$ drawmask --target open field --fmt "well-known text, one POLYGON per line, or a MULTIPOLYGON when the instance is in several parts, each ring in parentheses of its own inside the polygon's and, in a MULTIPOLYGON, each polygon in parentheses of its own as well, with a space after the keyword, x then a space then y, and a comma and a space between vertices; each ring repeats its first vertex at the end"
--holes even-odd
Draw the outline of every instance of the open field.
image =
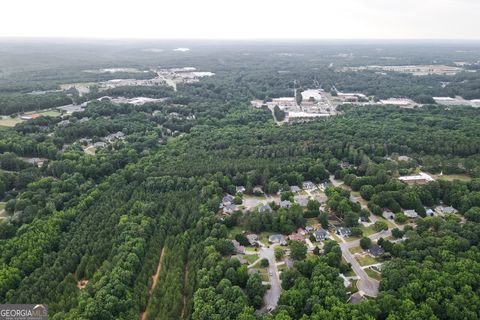
POLYGON ((381 279, 381 274, 379 272, 375 271, 371 268, 366 268, 365 271, 366 272, 368 276, 372 278, 380 281, 381 279))
POLYGON ((250 265, 251 264, 257 260, 258 259, 258 255, 256 255, 246 254, 245 256, 244 254, 244 257, 247 261, 250 265))
POLYGON ((6 218, 8 216, 4 209, 5 209, 5 202, 0 202, 0 219, 6 218))
POLYGON ((45 109, 43 110, 26 112, 25 115, 30 115, 37 114, 41 116, 47 116, 56 117, 61 115, 61 112, 60 112, 55 109, 45 109))
POLYGON ((18 123, 20 123, 24 121, 19 118, 3 117, 1 118, 0 119, 0 126, 5 127, 13 127, 18 123))
POLYGON ((348 250, 353 254, 358 253, 360 253, 364 251, 361 247, 360 247, 353 247, 348 250))
POLYGON ((361 266, 365 266, 374 264, 378 263, 378 261, 369 255, 365 255, 361 256, 355 256, 355 258, 359 263, 361 266))
POLYGON ((447 175, 443 174, 445 175, 433 175, 433 176, 436 180, 440 180, 451 181, 458 180, 462 181, 467 182, 471 181, 472 179, 470 176, 462 174, 453 174, 447 175))

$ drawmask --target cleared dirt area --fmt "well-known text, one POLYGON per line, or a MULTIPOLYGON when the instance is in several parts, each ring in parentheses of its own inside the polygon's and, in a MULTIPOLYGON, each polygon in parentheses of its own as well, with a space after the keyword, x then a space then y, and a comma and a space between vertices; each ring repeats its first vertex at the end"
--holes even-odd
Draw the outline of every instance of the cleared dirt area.
MULTIPOLYGON (((163 264, 163 260, 165 251, 163 247, 162 249, 157 267, 156 272, 152 277, 152 281, 153 280, 151 288, 149 290, 149 299, 148 297, 149 302, 147 304, 146 311, 148 309, 148 305, 150 301, 153 290, 154 290, 158 280, 158 276, 161 270, 163 264)), ((141 320, 145 320, 147 315, 146 312, 142 312, 140 316, 140 318, 141 320)))

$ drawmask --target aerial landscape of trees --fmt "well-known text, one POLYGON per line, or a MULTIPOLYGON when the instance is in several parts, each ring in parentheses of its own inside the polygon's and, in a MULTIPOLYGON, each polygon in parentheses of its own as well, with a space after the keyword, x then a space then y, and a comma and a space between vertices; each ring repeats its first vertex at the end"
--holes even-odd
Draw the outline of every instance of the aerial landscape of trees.
MULTIPOLYGON (((479 98, 476 73, 452 75, 445 89, 440 84, 447 76, 380 75, 369 72, 353 74, 336 72, 327 66, 313 70, 311 66, 334 53, 320 48, 318 52, 299 46, 305 56, 286 58, 256 47, 251 57, 220 51, 221 65, 201 55, 189 57, 186 62, 167 55, 163 62, 173 67, 189 63, 216 72, 216 76, 194 83, 178 85, 176 91, 167 86, 141 87, 118 87, 105 93, 110 96, 168 98, 162 101, 137 105, 114 103, 96 93, 77 100, 89 102, 84 110, 58 118, 49 115, 0 130, 0 202, 6 218, 0 218, 0 303, 47 303, 52 319, 198 319, 478 319, 480 305, 480 115, 477 109, 464 106, 447 107, 430 103, 431 96, 447 93, 479 98), (335 214, 352 232, 364 249, 372 247, 371 239, 358 232, 358 221, 390 210, 399 224, 407 222, 401 211, 412 209, 420 215, 415 226, 392 230, 392 237, 379 240, 388 257, 383 264, 378 297, 350 304, 351 288, 345 288, 340 273, 349 268, 336 241, 328 239, 311 253, 302 242, 289 241, 289 249, 274 249, 277 260, 290 254, 293 265, 281 272, 282 293, 274 313, 259 314, 268 288, 261 276, 235 258, 230 235, 244 246, 250 246, 244 232, 289 234, 306 225, 307 219, 315 219, 327 230, 330 214, 335 214), (324 89, 332 85, 343 90, 355 90, 380 97, 409 96, 429 105, 408 109, 391 106, 340 106, 338 116, 311 122, 276 125, 269 110, 250 106, 250 100, 293 95, 294 78, 304 88, 321 78, 324 89), (224 216, 217 213, 223 195, 235 193, 235 186, 245 186, 245 194, 255 198, 254 188, 261 185, 263 192, 286 200, 294 198, 289 186, 300 186, 306 180, 324 184, 331 176, 344 182, 342 187, 327 186, 325 208, 315 199, 307 203, 305 210, 297 204, 264 212, 224 216), (420 169, 436 176, 454 174, 468 179, 439 179, 424 185, 407 185, 396 179, 401 175, 414 174, 420 169), (104 142, 107 135, 121 131, 126 139, 109 142, 88 154, 82 141, 104 142), (460 213, 430 218, 425 210, 440 204, 452 206, 460 213), (411 160, 397 161, 398 155, 408 156, 411 160), (28 160, 41 158, 42 165, 28 160), (351 201, 354 195, 366 202, 351 201)), ((50 87, 65 81, 67 70, 52 80, 46 70, 31 73, 18 71, 0 95, 0 114, 6 115, 72 103, 66 92, 29 95, 43 74, 50 87)), ((366 58, 355 57, 350 63, 370 63, 378 58, 373 49, 351 48, 353 52, 365 52, 366 58)), ((371 224, 375 233, 391 227, 383 220, 371 224)), ((421 59, 407 50, 397 54, 400 61, 409 53, 412 60, 421 59)), ((81 76, 67 81, 92 81, 91 76, 81 76)), ((274 108, 275 119, 281 121, 285 114, 274 108)), ((144 61, 146 70, 158 61, 144 61)), ((234 199, 240 205, 243 194, 234 199)), ((99 75, 97 82, 109 78, 99 75)), ((261 265, 268 269, 268 259, 261 265)))

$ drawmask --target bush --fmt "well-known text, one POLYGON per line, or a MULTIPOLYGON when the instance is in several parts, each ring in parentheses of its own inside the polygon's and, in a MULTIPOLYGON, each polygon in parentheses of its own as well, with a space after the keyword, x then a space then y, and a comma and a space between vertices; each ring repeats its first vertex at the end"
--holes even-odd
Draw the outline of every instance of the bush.
POLYGON ((351 236, 358 237, 359 237, 363 236, 363 232, 361 228, 359 227, 352 227, 351 230, 351 236))
POLYGON ((265 268, 269 266, 269 262, 268 259, 265 258, 261 260, 260 263, 260 267, 265 268))
POLYGON ((383 221, 376 221, 373 227, 374 227, 374 231, 375 230, 378 232, 385 230, 388 230, 388 226, 387 222, 383 221))
POLYGON ((371 239, 367 237, 363 237, 360 241, 360 247, 365 250, 371 247, 372 243, 371 239))

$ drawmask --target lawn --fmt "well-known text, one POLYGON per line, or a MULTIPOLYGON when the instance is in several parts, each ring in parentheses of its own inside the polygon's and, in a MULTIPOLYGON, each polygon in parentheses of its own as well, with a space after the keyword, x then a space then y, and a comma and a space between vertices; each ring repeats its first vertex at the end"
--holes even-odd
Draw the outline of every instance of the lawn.
POLYGON ((236 227, 231 228, 229 232, 229 237, 230 239, 234 239, 235 235, 240 234, 242 234, 243 230, 243 228, 239 226, 234 226, 236 227))
POLYGON ((438 180, 452 181, 457 180, 468 182, 472 180, 472 179, 470 176, 462 174, 450 174, 448 175, 437 175, 433 176, 438 180))
POLYGON ((267 232, 261 232, 259 235, 259 239, 263 244, 268 246, 269 244, 268 237, 269 239, 269 236, 273 233, 267 232))
POLYGON ((353 254, 358 253, 360 253, 364 251, 361 247, 357 246, 359 247, 353 247, 348 250, 353 254))
POLYGON ((47 116, 56 117, 61 115, 61 113, 59 111, 55 110, 48 110, 46 111, 42 111, 37 114, 39 114, 43 116, 47 116))
POLYGON ((364 255, 362 256, 355 256, 355 258, 359 263, 361 266, 365 266, 374 264, 378 263, 378 261, 372 257, 368 255, 364 255))
POLYGON ((249 265, 256 261, 259 258, 258 255, 253 255, 249 254, 247 255, 248 254, 244 255, 244 258, 247 260, 249 265))
POLYGON ((278 271, 281 272, 287 269, 288 269, 288 268, 286 264, 282 264, 282 265, 277 266, 278 271))
POLYGON ((9 217, 8 216, 5 210, 4 211, 5 205, 5 203, 4 202, 0 202, 0 219, 3 218, 9 217))
POLYGON ((269 281, 268 270, 267 268, 262 268, 264 269, 259 269, 259 274, 262 280, 263 281, 269 282, 267 281, 269 281))
POLYGON ((7 117, 5 118, 0 118, 0 127, 13 127, 18 123, 20 123, 24 121, 19 118, 15 118, 7 117))
POLYGON ((317 219, 315 218, 309 218, 308 220, 307 218, 306 225, 309 226, 314 226, 318 224, 319 223, 317 219))
POLYGON ((367 237, 375 233, 377 233, 373 227, 373 225, 366 227, 362 225, 361 228, 363 232, 363 236, 366 237, 367 237))
POLYGON ((356 293, 358 290, 357 285, 357 281, 359 280, 351 280, 350 286, 347 288, 350 293, 356 293))
POLYGON ((380 281, 381 279, 381 274, 379 272, 375 271, 371 268, 366 268, 365 271, 366 272, 368 276, 372 278, 380 281))

